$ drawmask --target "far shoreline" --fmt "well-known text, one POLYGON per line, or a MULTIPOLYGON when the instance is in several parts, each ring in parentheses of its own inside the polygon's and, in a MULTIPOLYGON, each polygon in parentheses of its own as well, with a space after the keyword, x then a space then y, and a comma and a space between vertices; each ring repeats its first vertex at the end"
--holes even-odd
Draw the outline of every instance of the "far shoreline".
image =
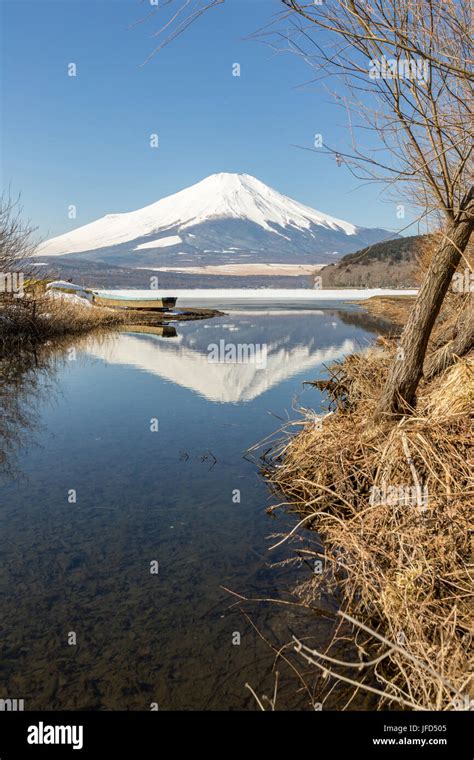
MULTIPOLYGON (((163 289, 156 290, 156 295, 163 298, 174 297, 178 298, 177 305, 179 309, 179 302, 196 300, 217 301, 233 301, 237 299, 248 301, 342 301, 365 301, 373 297, 389 297, 406 296, 413 297, 417 295, 417 289, 370 288, 364 289, 349 288, 329 289, 294 289, 246 288, 206 289, 195 288, 197 289, 163 289)), ((94 289, 95 293, 102 295, 112 294, 130 297, 144 298, 150 295, 150 289, 94 289)))

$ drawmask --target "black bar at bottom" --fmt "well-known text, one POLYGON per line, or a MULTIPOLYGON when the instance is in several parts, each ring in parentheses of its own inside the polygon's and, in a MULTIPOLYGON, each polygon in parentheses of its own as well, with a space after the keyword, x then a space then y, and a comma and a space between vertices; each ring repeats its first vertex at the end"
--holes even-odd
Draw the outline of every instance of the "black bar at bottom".
POLYGON ((213 752, 223 756, 238 753, 254 754, 257 747, 267 759, 272 751, 283 754, 282 741, 294 755, 317 755, 329 751, 339 758, 343 752, 372 757, 454 758, 470 760, 474 757, 471 740, 474 714, 468 711, 450 712, 295 712, 156 712, 0 712, 0 760, 22 760, 26 757, 50 758, 93 758, 124 757, 136 758, 168 756, 184 752, 191 754, 213 752))

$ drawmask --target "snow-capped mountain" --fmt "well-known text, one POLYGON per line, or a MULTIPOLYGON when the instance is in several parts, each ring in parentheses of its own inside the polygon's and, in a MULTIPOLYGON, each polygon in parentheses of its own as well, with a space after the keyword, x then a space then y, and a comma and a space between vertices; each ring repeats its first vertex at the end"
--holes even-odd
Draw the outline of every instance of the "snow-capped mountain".
POLYGON ((381 229, 362 228, 320 212, 284 196, 248 174, 220 173, 212 175, 192 186, 136 211, 107 215, 91 223, 49 240, 39 246, 37 256, 60 256, 69 254, 125 266, 192 266, 208 264, 273 262, 278 263, 323 263, 388 237, 390 233, 381 229))

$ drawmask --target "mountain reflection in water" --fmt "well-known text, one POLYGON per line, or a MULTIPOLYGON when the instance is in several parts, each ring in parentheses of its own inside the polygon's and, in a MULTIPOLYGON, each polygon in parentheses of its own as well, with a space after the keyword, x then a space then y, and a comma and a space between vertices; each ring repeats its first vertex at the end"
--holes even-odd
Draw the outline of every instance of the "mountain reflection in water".
POLYGON ((240 314, 209 321, 205 324, 187 323, 181 325, 175 340, 161 340, 132 332, 112 335, 99 346, 93 345, 86 351, 91 355, 109 364, 128 365, 189 389, 211 401, 219 403, 236 403, 250 401, 290 378, 324 364, 329 364, 356 350, 356 340, 346 337, 347 329, 342 322, 329 317, 320 326, 316 333, 312 333, 309 318, 296 317, 293 312, 292 317, 261 314, 249 316, 240 314), (221 342, 228 344, 266 345, 266 367, 262 368, 258 362, 238 363, 214 363, 209 361, 209 346, 221 342))

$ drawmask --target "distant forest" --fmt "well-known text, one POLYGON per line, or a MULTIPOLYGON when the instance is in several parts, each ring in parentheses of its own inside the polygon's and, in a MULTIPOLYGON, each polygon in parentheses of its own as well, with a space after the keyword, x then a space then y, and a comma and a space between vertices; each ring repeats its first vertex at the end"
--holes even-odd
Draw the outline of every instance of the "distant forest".
POLYGON ((422 235, 395 239, 375 244, 356 252, 346 255, 336 263, 326 266, 319 273, 322 278, 322 287, 417 287, 419 283, 419 258, 425 246, 430 240, 430 236, 422 235))

